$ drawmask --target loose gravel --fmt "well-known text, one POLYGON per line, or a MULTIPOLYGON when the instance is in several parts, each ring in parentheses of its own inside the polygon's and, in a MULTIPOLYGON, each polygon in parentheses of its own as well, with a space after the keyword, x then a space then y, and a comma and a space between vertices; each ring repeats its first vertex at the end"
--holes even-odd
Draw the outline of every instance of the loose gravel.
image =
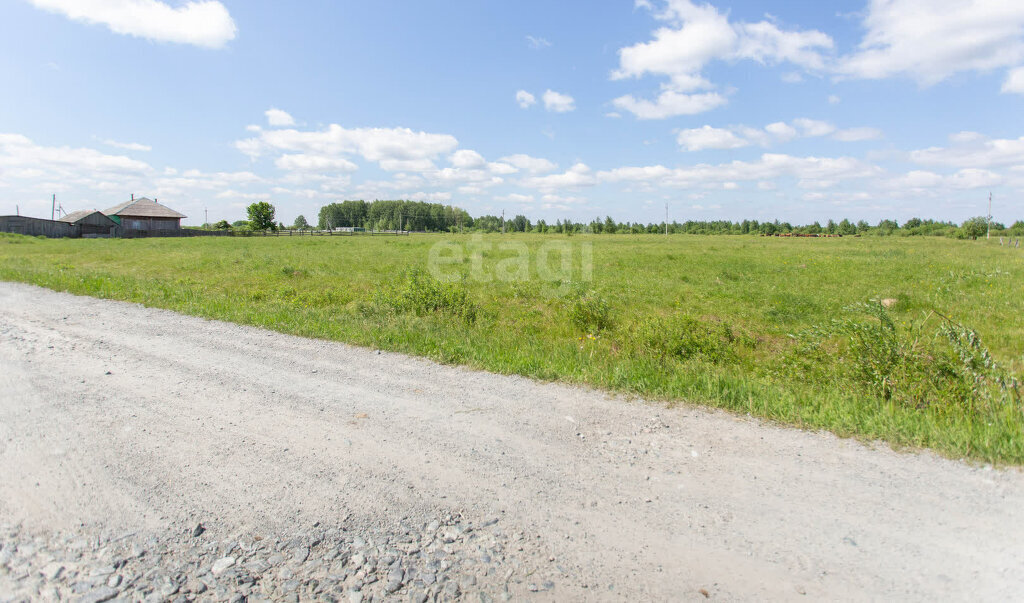
POLYGON ((1014 600, 1024 591, 1024 477, 1017 469, 997 469, 766 424, 757 420, 683 405, 671 409, 583 389, 444 366, 407 356, 294 337, 127 304, 67 295, 19 284, 0 283, 0 601, 42 600, 209 601, 276 600, 370 601, 503 600, 786 600, 798 598, 861 600, 1014 600))

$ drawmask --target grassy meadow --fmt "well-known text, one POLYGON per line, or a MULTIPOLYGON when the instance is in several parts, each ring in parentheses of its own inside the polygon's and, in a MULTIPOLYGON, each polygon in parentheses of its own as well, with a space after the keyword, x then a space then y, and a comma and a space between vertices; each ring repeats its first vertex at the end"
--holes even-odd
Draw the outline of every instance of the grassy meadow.
POLYGON ((492 371, 579 384, 656 399, 704 404, 783 423, 913 447, 928 447, 950 457, 1024 465, 1024 420, 1020 381, 1024 372, 1024 252, 992 243, 918 237, 811 239, 711 236, 414 235, 407 237, 286 237, 107 240, 47 240, 9 235, 0 238, 0 279, 27 282, 62 291, 133 302, 290 333, 415 354, 492 371))

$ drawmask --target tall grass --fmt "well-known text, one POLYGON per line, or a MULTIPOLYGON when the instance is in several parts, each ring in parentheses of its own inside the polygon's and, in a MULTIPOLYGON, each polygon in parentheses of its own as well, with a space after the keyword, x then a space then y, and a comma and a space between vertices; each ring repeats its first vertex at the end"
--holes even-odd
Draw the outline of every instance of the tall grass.
MULTIPOLYGON (((0 277, 82 294, 124 300, 293 333, 406 352, 498 372, 586 385, 660 400, 705 404, 788 424, 913 447, 930 447, 946 455, 1004 463, 1024 463, 1020 378, 1024 364, 1024 255, 997 245, 936 239, 776 239, 686 236, 574 236, 566 242, 593 245, 593 280, 583 280, 582 255, 573 255, 572 272, 563 283, 542 282, 532 267, 528 281, 476 280, 471 259, 452 263, 453 279, 438 280, 427 272, 430 246, 440 240, 468 243, 469 237, 232 239, 42 240, 19 237, 0 237, 0 277)), ((552 236, 484 237, 495 246, 482 254, 482 267, 491 276, 516 252, 496 245, 500 241, 522 242, 534 253, 552 236)))

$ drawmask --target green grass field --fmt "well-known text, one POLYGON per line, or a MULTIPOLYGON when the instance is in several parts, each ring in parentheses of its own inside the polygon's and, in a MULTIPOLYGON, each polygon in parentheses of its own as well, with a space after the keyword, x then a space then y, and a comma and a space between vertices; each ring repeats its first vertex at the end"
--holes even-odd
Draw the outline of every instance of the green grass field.
POLYGON ((1024 418, 1019 381, 1024 370, 1024 253, 989 243, 926 238, 779 239, 758 237, 485 235, 481 240, 469 236, 233 238, 113 240, 44 240, 8 235, 0 239, 0 277, 79 294, 129 301, 296 334, 404 352, 493 371, 580 384, 662 400, 692 402, 846 436, 885 440, 896 446, 929 447, 949 456, 1013 464, 1024 464, 1024 418))

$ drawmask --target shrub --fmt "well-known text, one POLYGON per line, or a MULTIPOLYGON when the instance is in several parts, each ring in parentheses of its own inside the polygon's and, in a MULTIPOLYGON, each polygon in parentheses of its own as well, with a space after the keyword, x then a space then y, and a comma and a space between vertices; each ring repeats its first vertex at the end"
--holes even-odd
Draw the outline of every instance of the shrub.
POLYGON ((715 364, 735 362, 738 358, 736 348, 741 343, 729 323, 703 321, 686 314, 662 318, 652 318, 641 322, 633 328, 631 336, 634 346, 644 353, 656 356, 675 358, 681 360, 696 359, 715 364))
POLYGON ((908 407, 920 409, 938 406, 949 406, 971 414, 986 414, 1009 407, 1021 411, 1021 385, 1019 380, 1005 371, 994 362, 976 332, 933 311, 919 322, 897 323, 878 300, 855 305, 846 309, 852 316, 808 329, 794 336, 798 344, 784 360, 789 377, 825 383, 849 384, 864 393, 908 407), (941 322, 938 328, 928 328, 936 316, 941 322))
POLYGON ((445 283, 418 268, 407 272, 402 283, 396 288, 379 290, 377 297, 378 303, 395 311, 423 316, 430 314, 440 314, 459 318, 469 323, 474 322, 480 313, 478 305, 472 301, 463 283, 445 283))
POLYGON ((959 228, 958 235, 961 238, 977 239, 978 237, 985 236, 988 228, 988 220, 984 217, 974 217, 965 221, 959 228))
POLYGON ((596 333, 610 328, 612 324, 610 307, 607 301, 595 291, 589 291, 584 293, 578 293, 569 303, 568 311, 570 322, 580 330, 586 333, 596 333))

